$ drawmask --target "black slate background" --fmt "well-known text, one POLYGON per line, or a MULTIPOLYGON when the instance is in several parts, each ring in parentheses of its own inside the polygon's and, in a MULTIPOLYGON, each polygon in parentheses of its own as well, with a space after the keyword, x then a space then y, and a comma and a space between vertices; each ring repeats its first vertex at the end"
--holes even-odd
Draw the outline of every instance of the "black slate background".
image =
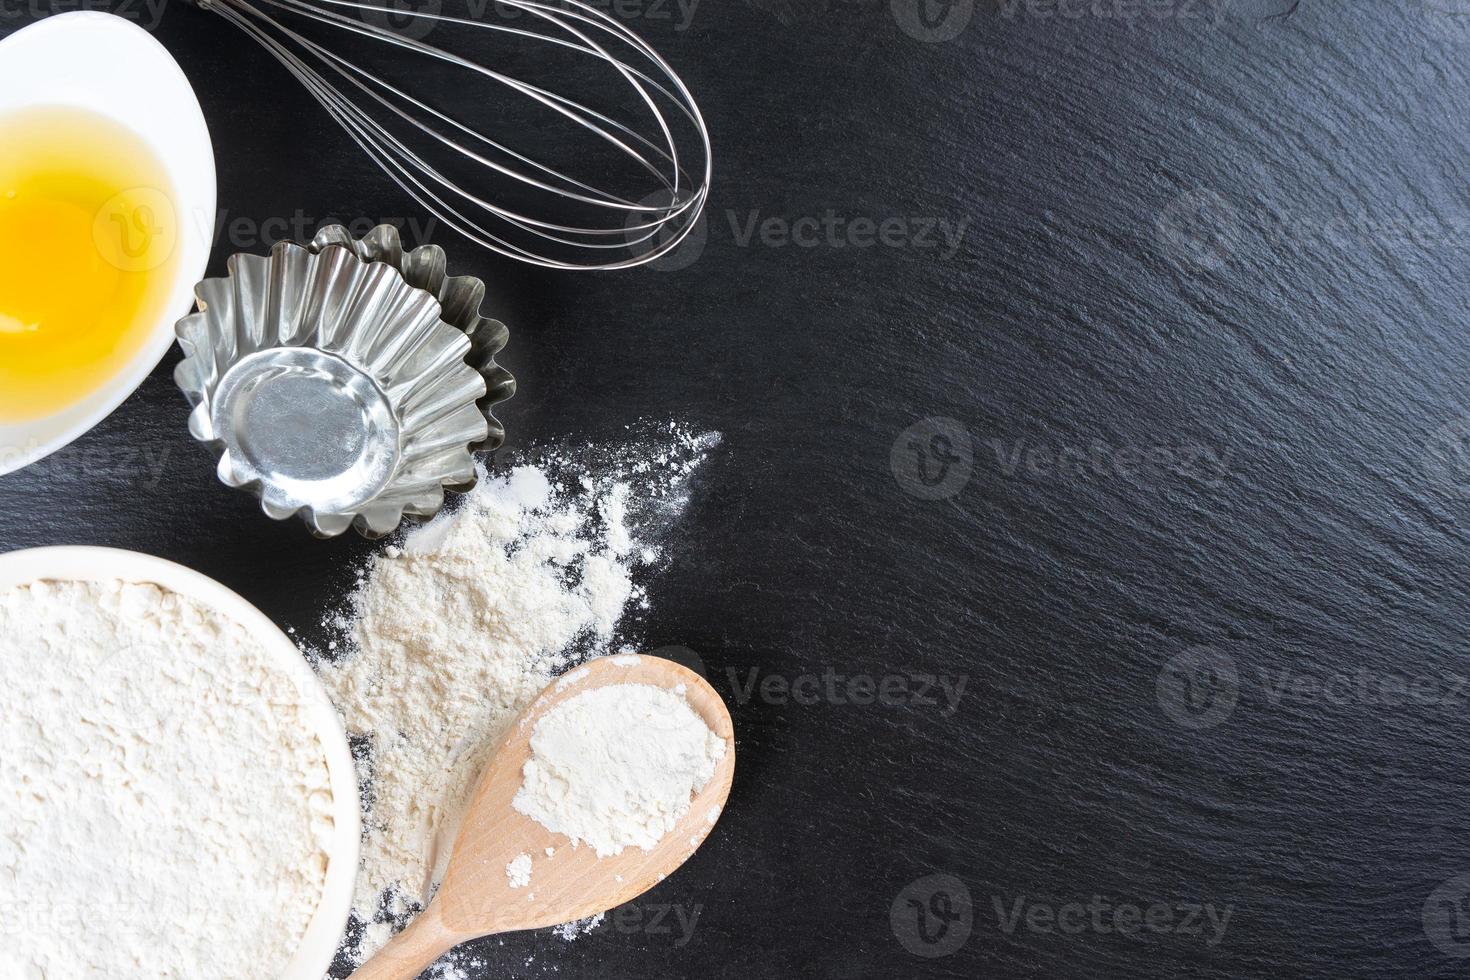
MULTIPOLYGON (((684 269, 575 277, 519 268, 440 232, 455 266, 485 277, 514 337, 504 359, 521 384, 502 414, 517 445, 616 439, 636 419, 678 419, 726 437, 702 474, 669 571, 653 582, 648 642, 698 650, 737 718, 740 767, 732 803, 709 847, 610 928, 569 946, 543 933, 483 943, 487 977, 1453 977, 1466 972, 1470 793, 1462 740, 1469 701, 1465 559, 1470 558, 1470 343, 1466 343, 1470 13, 1458 0, 1173 0, 1043 4, 927 0, 919 22, 911 0, 704 0, 689 17, 653 0, 623 8, 684 75, 709 117, 718 155, 706 246, 684 269), (741 242, 749 216, 790 220, 836 217, 966 225, 954 254, 913 241, 862 248, 741 242), (753 671, 782 678, 943 676, 965 686, 956 711, 918 702, 859 704, 821 689, 809 705, 739 692, 753 671), (1086 913, 1061 931, 1045 915, 1096 897, 1110 905, 1209 905, 1229 926, 1121 934, 1086 913), (691 935, 654 914, 669 904, 700 913, 691 935), (914 25, 959 26, 955 39, 924 42, 914 25), (964 916, 938 935, 944 899, 964 916)), ((141 549, 201 568, 309 637, 373 545, 351 538, 319 543, 221 487, 186 433, 170 360, 107 423, 60 455, 0 481, 0 548, 83 542, 141 549)), ((220 235, 212 273, 269 218, 422 218, 279 69, 222 21, 175 2, 152 27, 194 80, 218 146, 221 209, 241 225, 220 235)), ((0 31, 18 29, 37 12, 11 4, 0 31)))

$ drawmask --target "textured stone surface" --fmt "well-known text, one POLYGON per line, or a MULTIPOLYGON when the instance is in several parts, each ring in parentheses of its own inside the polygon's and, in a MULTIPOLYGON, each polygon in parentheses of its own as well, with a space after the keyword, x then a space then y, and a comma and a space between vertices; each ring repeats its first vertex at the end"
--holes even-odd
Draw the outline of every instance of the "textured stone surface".
MULTIPOLYGON (((1451 0, 1368 3, 1255 0, 1149 3, 1136 18, 1041 13, 1051 6, 980 2, 957 38, 929 44, 911 35, 956 26, 966 7, 881 2, 718 2, 640 22, 701 98, 715 136, 717 175, 704 250, 683 269, 576 277, 519 269, 438 232, 455 268, 484 277, 513 337, 503 359, 521 385, 502 413, 512 448, 529 440, 614 438, 633 419, 677 417, 726 435, 702 473, 674 569, 652 585, 652 643, 693 647, 735 710, 741 760, 734 795, 710 846, 630 913, 568 947, 547 935, 484 944, 489 976, 710 977, 1364 977, 1461 975, 1470 853, 1470 784, 1463 748, 1470 509, 1470 278, 1465 275, 1470 26, 1451 0), (846 677, 965 677, 957 710, 914 702, 921 681, 889 681, 887 704, 851 704, 846 677), (1169 905, 1173 924, 1119 936, 1112 913, 1066 910, 1097 895, 1110 906, 1169 905), (1232 913, 1221 940, 1201 909, 1197 934, 1180 934, 1190 904, 1232 913), (974 929, 939 935, 938 912, 961 909, 968 890, 974 929), (688 943, 674 914, 667 905, 700 911, 688 943)), ((320 543, 217 484, 166 374, 173 358, 106 424, 62 456, 0 481, 0 546, 82 542, 137 548, 200 567, 310 636, 320 604, 342 595, 368 545, 352 538, 320 543), (155 486, 118 457, 134 447, 166 455, 155 486)), ((220 202, 227 211, 213 270, 264 221, 419 217, 273 63, 222 22, 176 3, 157 30, 195 81, 220 147, 220 202)))

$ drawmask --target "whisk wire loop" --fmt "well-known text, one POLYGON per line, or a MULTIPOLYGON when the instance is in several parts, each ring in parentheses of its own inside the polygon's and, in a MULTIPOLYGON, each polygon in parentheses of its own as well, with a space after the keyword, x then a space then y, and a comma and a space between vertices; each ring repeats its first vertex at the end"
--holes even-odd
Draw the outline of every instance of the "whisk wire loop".
POLYGON ((372 160, 414 200, 453 229, 494 252, 541 267, 568 270, 629 268, 655 261, 679 246, 696 226, 708 197, 712 173, 710 136, 702 114, 682 78, 644 39, 606 13, 578 0, 498 0, 498 9, 528 14, 547 34, 518 24, 353 0, 196 0, 256 40, 289 71, 372 160), (572 125, 565 141, 588 134, 650 183, 611 191, 440 109, 285 22, 289 15, 448 65, 522 97, 572 125), (491 31, 519 42, 542 43, 607 66, 634 95, 635 114, 624 119, 541 85, 473 61, 386 26, 390 14, 455 29, 491 31), (436 149, 475 171, 472 180, 454 178, 427 155, 436 149), (395 122, 407 127, 401 136, 390 127, 395 122))

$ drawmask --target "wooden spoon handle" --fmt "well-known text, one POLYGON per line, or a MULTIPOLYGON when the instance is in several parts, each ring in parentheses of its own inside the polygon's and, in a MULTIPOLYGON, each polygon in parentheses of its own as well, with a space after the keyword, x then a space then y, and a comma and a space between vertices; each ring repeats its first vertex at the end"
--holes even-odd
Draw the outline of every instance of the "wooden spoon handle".
POLYGON ((439 917, 437 908, 432 904, 401 933, 395 937, 365 964, 349 976, 349 980, 414 980, 443 955, 466 938, 452 933, 445 928, 439 917))

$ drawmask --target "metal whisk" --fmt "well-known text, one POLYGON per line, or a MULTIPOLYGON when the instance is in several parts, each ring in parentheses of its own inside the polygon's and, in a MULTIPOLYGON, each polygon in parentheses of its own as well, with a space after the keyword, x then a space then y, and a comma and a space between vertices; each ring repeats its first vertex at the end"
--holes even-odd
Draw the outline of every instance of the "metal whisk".
MULTIPOLYGON (((668 63, 638 35, 607 14, 577 0, 497 0, 483 9, 498 12, 500 19, 460 17, 352 0, 195 0, 202 8, 219 14, 256 39, 293 74, 379 167, 431 214, 478 244, 511 258, 553 269, 622 269, 649 263, 675 249, 693 229, 706 203, 711 181, 711 150, 708 129, 689 90, 668 63), (486 116, 494 115, 508 93, 530 100, 567 128, 567 145, 590 136, 601 155, 568 149, 583 177, 572 176, 569 166, 548 163, 544 152, 515 150, 508 134, 483 132, 368 70, 359 61, 330 49, 286 22, 280 14, 356 34, 467 72, 463 79, 487 85, 486 116), (413 35, 439 29, 439 25, 494 32, 601 62, 626 89, 625 106, 598 111, 580 101, 438 48, 413 35), (628 171, 627 187, 599 189, 618 166, 628 171), (388 28, 388 17, 406 17, 419 29, 398 31, 388 28)), ((535 137, 563 136, 537 127, 535 137)))

